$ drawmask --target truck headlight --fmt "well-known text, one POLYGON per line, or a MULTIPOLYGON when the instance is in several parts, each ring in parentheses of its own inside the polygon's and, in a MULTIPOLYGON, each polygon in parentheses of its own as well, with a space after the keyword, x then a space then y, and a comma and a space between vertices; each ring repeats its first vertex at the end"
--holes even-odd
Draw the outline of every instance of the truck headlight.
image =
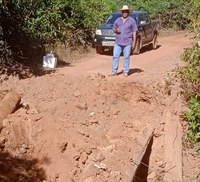
POLYGON ((96 35, 102 35, 101 29, 97 29, 96 31, 96 35))

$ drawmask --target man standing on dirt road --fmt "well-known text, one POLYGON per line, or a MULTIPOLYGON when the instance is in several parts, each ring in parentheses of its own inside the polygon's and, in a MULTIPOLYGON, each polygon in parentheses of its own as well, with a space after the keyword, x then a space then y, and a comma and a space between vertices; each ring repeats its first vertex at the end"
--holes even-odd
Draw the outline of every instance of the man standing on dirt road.
POLYGON ((114 23, 113 30, 115 34, 116 32, 116 38, 114 47, 113 51, 112 70, 112 74, 109 76, 116 76, 117 74, 119 62, 120 55, 123 50, 124 59, 123 66, 123 74, 126 78, 128 76, 130 61, 131 48, 134 49, 136 44, 136 31, 138 30, 137 27, 135 20, 133 18, 129 16, 130 10, 128 6, 126 5, 124 5, 120 11, 122 13, 122 17, 117 18, 114 23))

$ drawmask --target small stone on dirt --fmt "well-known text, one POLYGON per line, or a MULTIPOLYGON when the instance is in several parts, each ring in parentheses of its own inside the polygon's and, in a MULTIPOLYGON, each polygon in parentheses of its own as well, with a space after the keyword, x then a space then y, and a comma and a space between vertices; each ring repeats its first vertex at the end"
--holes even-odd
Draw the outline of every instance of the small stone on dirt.
POLYGON ((83 110, 83 109, 87 110, 88 108, 87 103, 79 103, 75 106, 78 108, 83 110))
POLYGON ((94 124, 98 124, 99 123, 97 119, 92 118, 89 122, 89 124, 92 124, 90 125, 94 124))
POLYGON ((19 150, 19 153, 23 154, 27 153, 27 150, 23 147, 22 146, 19 150))
POLYGON ((6 143, 7 141, 7 140, 3 135, 0 139, 0 143, 6 143))
POLYGON ((73 92, 74 96, 77 97, 81 96, 80 92, 81 91, 77 90, 73 92))
POLYGON ((59 177, 59 173, 56 173, 55 175, 55 179, 58 179, 59 177))
POLYGON ((100 87, 102 85, 100 83, 96 82, 95 85, 96 87, 100 87))
POLYGON ((74 177, 77 173, 77 169, 75 169, 71 172, 74 177))
POLYGON ((5 143, 0 142, 0 147, 2 150, 5 146, 5 143))
POLYGON ((93 165, 99 169, 107 170, 107 165, 102 163, 98 163, 100 164, 95 164, 93 165))
POLYGON ((40 121, 38 120, 42 119, 42 116, 40 115, 38 115, 34 117, 33 120, 35 122, 40 121))
POLYGON ((98 72, 95 76, 95 78, 99 78, 104 79, 105 78, 105 74, 104 76, 103 74, 98 72))
POLYGON ((75 154, 73 158, 77 161, 80 159, 81 154, 79 153, 80 154, 75 154))
POLYGON ((96 153, 93 157, 93 161, 96 162, 100 162, 104 160, 105 158, 105 156, 103 154, 101 150, 98 150, 94 152, 96 153))
POLYGON ((95 112, 91 112, 90 115, 90 117, 93 117, 95 114, 95 112))
POLYGON ((68 142, 64 142, 63 145, 62 143, 60 147, 59 147, 62 153, 65 152, 66 148, 67 148, 68 142))
POLYGON ((154 136, 157 138, 161 136, 162 136, 162 132, 157 130, 154 132, 154 136))
POLYGON ((111 111, 112 115, 119 115, 117 114, 121 111, 118 109, 114 109, 112 110, 111 111))
POLYGON ((85 136, 85 132, 81 130, 77 130, 78 133, 84 136, 85 136))
POLYGON ((37 132, 39 133, 43 132, 43 129, 41 128, 39 128, 37 132))
POLYGON ((92 153, 92 149, 88 147, 85 147, 84 152, 85 150, 86 154, 90 155, 92 153))
POLYGON ((0 130, 1 132, 1 127, 3 127, 3 128, 9 125, 10 121, 8 119, 4 119, 2 122, 3 126, 1 126, 1 121, 0 124, 0 130))
POLYGON ((85 164, 88 158, 88 155, 84 152, 83 152, 80 157, 79 161, 83 164, 85 164))

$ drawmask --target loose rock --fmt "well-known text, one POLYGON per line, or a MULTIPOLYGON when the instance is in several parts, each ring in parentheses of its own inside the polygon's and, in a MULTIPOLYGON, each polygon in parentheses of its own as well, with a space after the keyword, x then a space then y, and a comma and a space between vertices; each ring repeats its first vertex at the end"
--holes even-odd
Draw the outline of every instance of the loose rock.
POLYGON ((87 110, 88 108, 87 103, 79 103, 75 106, 80 109, 84 109, 87 110))

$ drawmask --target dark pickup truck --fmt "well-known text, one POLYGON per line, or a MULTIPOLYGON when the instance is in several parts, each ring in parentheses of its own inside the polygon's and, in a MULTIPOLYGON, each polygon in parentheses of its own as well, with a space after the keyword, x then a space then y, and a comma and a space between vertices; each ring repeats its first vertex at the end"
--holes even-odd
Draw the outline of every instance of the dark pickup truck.
MULTIPOLYGON (((138 30, 136 38, 136 46, 133 52, 135 54, 139 54, 141 49, 143 46, 151 43, 152 47, 152 49, 156 49, 157 47, 158 38, 159 32, 159 21, 157 20, 151 20, 147 12, 143 11, 133 11, 128 15, 135 19, 138 27, 138 30)), ((117 18, 122 16, 120 12, 116 12, 112 14, 111 14, 105 22, 100 27, 96 29, 96 31, 94 39, 94 45, 96 49, 96 53, 103 54, 105 49, 109 49, 114 47, 115 41, 115 34, 112 29, 113 27, 114 22, 117 18)))

